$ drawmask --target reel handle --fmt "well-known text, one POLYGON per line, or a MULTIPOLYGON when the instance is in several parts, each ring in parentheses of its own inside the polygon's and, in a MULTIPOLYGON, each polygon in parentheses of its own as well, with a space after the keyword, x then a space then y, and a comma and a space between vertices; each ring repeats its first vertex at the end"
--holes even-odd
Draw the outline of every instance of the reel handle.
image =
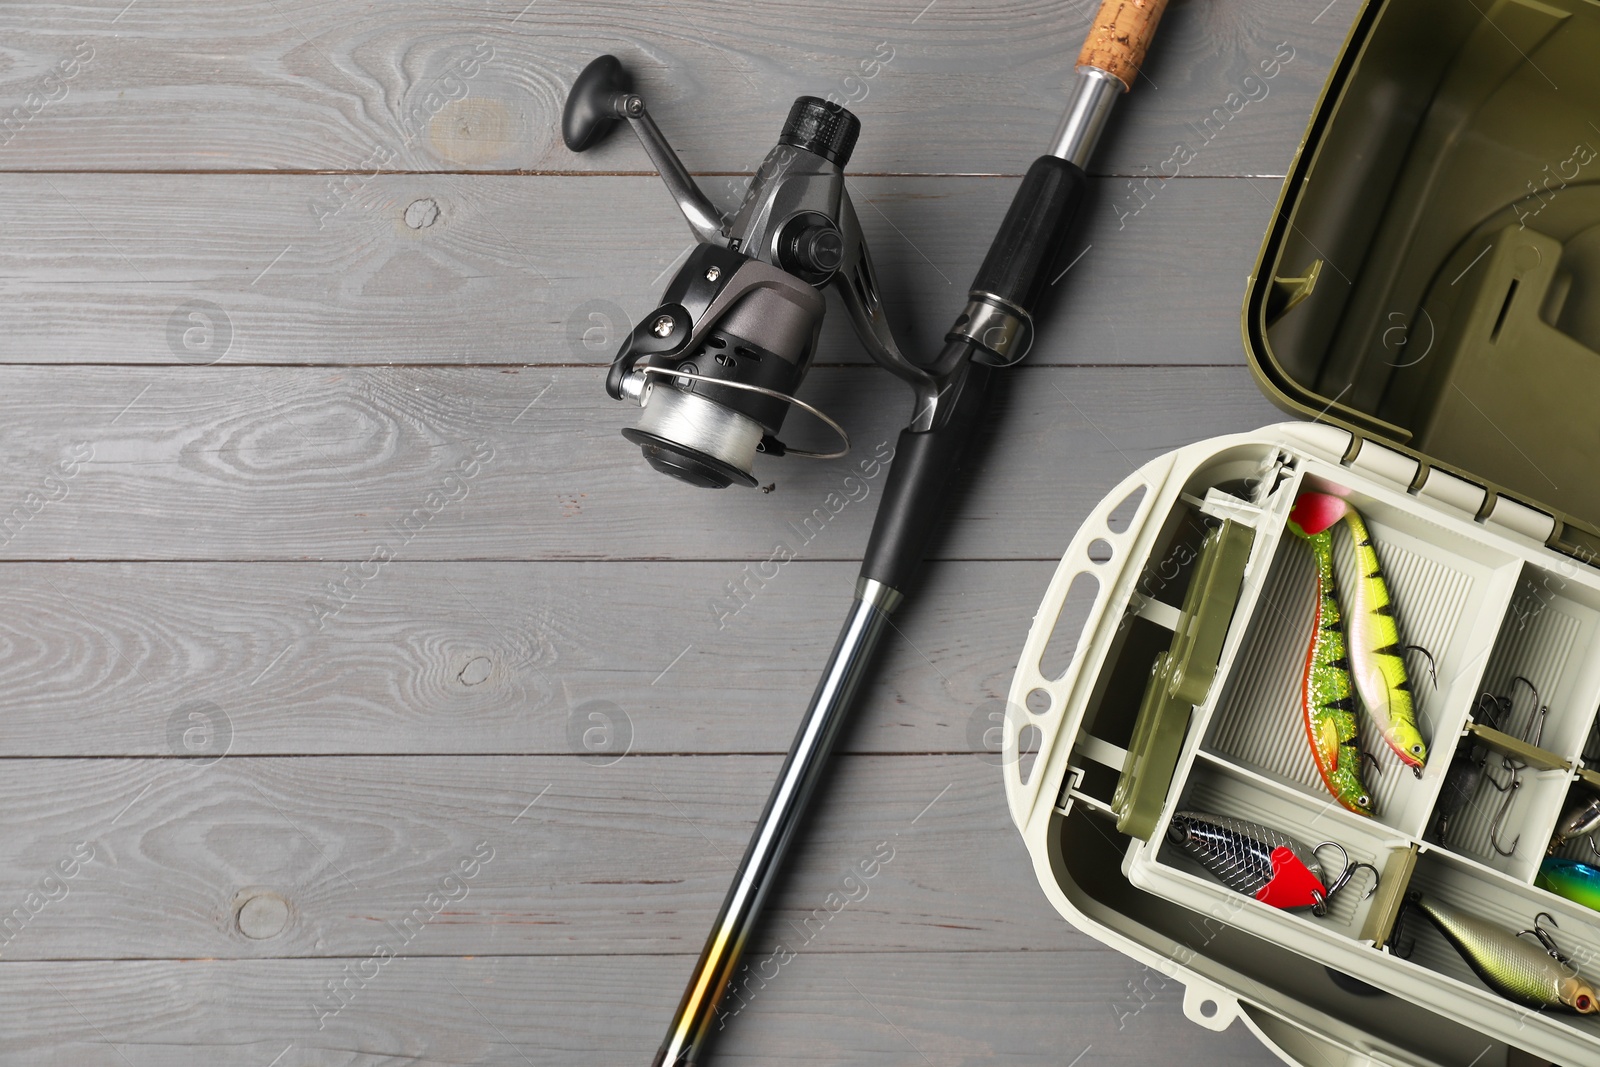
POLYGON ((726 247, 727 241, 723 216, 703 193, 651 117, 642 97, 632 91, 632 77, 617 57, 607 54, 593 59, 575 79, 563 109, 562 132, 565 147, 578 154, 604 140, 620 119, 628 120, 697 239, 703 243, 726 247))

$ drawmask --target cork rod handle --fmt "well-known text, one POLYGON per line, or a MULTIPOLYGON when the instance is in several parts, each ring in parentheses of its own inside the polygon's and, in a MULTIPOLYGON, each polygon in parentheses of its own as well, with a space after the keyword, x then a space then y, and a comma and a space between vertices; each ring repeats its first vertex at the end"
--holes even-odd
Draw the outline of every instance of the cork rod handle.
POLYGON ((1119 79, 1129 90, 1142 65, 1162 14, 1167 5, 1167 0, 1104 0, 1093 21, 1077 61, 1078 67, 1091 66, 1106 71, 1119 79))

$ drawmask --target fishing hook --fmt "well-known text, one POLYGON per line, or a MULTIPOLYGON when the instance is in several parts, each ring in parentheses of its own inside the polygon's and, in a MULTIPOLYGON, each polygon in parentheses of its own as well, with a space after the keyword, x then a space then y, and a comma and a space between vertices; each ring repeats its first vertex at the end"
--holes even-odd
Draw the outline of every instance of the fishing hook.
POLYGON ((1501 729, 1501 723, 1505 708, 1501 698, 1485 691, 1480 696, 1478 703, 1479 718, 1489 727, 1497 730, 1501 729), (1490 711, 1491 706, 1495 711, 1490 711))
POLYGON ((1362 861, 1352 863, 1346 849, 1337 842, 1329 840, 1319 843, 1311 849, 1314 857, 1324 848, 1333 847, 1341 853, 1341 869, 1339 875, 1328 888, 1326 896, 1317 893, 1317 903, 1313 908, 1313 913, 1319 917, 1326 915, 1328 902, 1349 883, 1357 870, 1364 868, 1372 871, 1375 880, 1361 899, 1369 899, 1375 892, 1381 879, 1379 871, 1373 864, 1362 861))
MULTIPOLYGON (((1520 840, 1520 832, 1513 840, 1509 848, 1502 848, 1499 837, 1514 801, 1516 792, 1523 785, 1519 774, 1525 765, 1502 753, 1503 768, 1511 773, 1509 785, 1502 785, 1485 769, 1485 775, 1496 789, 1505 795, 1490 828, 1490 843, 1495 852, 1506 857, 1513 855, 1520 840)), ((1537 686, 1525 676, 1517 675, 1511 681, 1510 685, 1513 692, 1518 681, 1527 686, 1533 694, 1533 708, 1523 741, 1536 747, 1540 744, 1548 707, 1544 705, 1537 686)), ((1508 718, 1514 713, 1514 698, 1509 694, 1501 705, 1500 698, 1492 698, 1498 708, 1504 708, 1508 718)))
POLYGON ((1432 654, 1424 646, 1413 644, 1404 645, 1404 651, 1414 650, 1419 652, 1427 658, 1429 667, 1430 680, 1434 688, 1437 689, 1437 675, 1436 662, 1432 654))
MULTIPOLYGON (((1532 737, 1523 737, 1526 742, 1536 747, 1540 745, 1542 740, 1542 733, 1548 708, 1543 703, 1538 688, 1526 677, 1519 675, 1512 679, 1511 684, 1513 688, 1517 682, 1522 682, 1532 691, 1534 702, 1533 711, 1529 723, 1529 727, 1532 732, 1532 737)), ((1508 696, 1507 700, 1508 704, 1512 704, 1512 698, 1508 696)))
POLYGON ((1519 932, 1516 936, 1522 936, 1532 934, 1540 943, 1551 957, 1564 964, 1570 963, 1570 958, 1561 952, 1552 934, 1540 925, 1540 920, 1548 920, 1551 926, 1559 929, 1559 925, 1554 917, 1547 912, 1540 911, 1535 917, 1533 927, 1519 932))
POLYGON ((1401 959, 1410 959, 1415 948, 1415 936, 1402 946, 1402 936, 1409 914, 1416 905, 1415 894, 1407 896, 1398 910, 1386 944, 1392 956, 1401 959))
POLYGON ((1483 770, 1483 777, 1496 791, 1504 793, 1511 789, 1515 788, 1517 766, 1509 760, 1503 758, 1505 768, 1512 772, 1512 784, 1502 785, 1489 770, 1486 765, 1483 770))
MULTIPOLYGON (((1503 824, 1515 799, 1516 791, 1521 788, 1520 765, 1507 760, 1506 764, 1511 773, 1510 785, 1501 789, 1505 796, 1490 828, 1490 845, 1499 855, 1508 857, 1514 854, 1520 839, 1520 832, 1513 840, 1509 848, 1502 848, 1499 839, 1503 824)), ((1492 784, 1499 785, 1489 776, 1492 784)))

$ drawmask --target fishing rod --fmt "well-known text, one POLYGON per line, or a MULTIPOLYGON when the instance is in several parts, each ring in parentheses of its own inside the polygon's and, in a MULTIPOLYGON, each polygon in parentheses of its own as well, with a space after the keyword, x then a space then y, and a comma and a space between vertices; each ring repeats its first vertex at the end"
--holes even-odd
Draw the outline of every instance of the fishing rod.
POLYGON ((563 114, 563 139, 570 150, 584 152, 625 120, 639 137, 699 242, 665 290, 661 305, 643 318, 622 345, 606 379, 609 395, 641 406, 639 423, 623 431, 655 469, 695 486, 756 485, 752 467, 756 453, 837 459, 844 451, 820 453, 787 448, 777 436, 790 407, 800 407, 849 443, 840 424, 794 396, 812 360, 825 304, 819 289, 835 287, 867 352, 914 390, 913 414, 899 439, 846 620, 660 1049, 654 1067, 686 1067, 703 1061, 717 1012, 882 635, 919 567, 983 417, 991 374, 1024 358, 1034 337, 1033 313, 1050 281, 1087 184, 1085 169, 1120 94, 1131 89, 1167 0, 1102 0, 1078 59, 1066 110, 1048 151, 1031 164, 971 286, 967 301, 935 359, 918 363, 902 355, 884 314, 868 250, 842 173, 860 132, 860 121, 842 106, 813 97, 799 97, 734 215, 724 218, 701 192, 654 122, 623 65, 611 55, 597 58, 576 78, 563 114))

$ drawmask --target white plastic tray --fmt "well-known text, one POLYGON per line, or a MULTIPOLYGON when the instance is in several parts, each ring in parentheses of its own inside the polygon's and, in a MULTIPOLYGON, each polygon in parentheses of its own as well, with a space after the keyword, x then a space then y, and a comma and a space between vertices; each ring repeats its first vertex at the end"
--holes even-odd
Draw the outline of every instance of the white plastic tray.
MULTIPOLYGON (((1131 476, 1098 506, 1071 541, 1036 616, 1011 687, 1005 735, 1007 797, 1047 896, 1075 926, 1186 983, 1185 1009, 1194 1021, 1217 1030, 1239 1019, 1291 1063, 1465 1064, 1476 1046, 1479 1067, 1504 1064, 1512 1047, 1562 1063, 1600 1063, 1600 1019, 1529 1011, 1492 993, 1418 917, 1406 924, 1417 950, 1405 960, 1360 937, 1371 903, 1350 892, 1323 918, 1281 911, 1231 892, 1162 841, 1171 812, 1185 806, 1266 823, 1311 844, 1330 839, 1381 869, 1396 853, 1416 852, 1413 888, 1520 930, 1541 910, 1560 916, 1564 949, 1600 979, 1600 915, 1532 887, 1532 880, 1563 807, 1586 788, 1575 781, 1586 755, 1600 755, 1595 726, 1600 691, 1600 574, 1552 551, 1518 528, 1477 518, 1482 499, 1440 472, 1418 480, 1416 463, 1369 443, 1347 462, 1348 433, 1325 426, 1290 423, 1200 443, 1161 457, 1131 476), (1395 600, 1403 640, 1429 649, 1438 668, 1435 687, 1419 654, 1409 657, 1420 724, 1431 754, 1420 779, 1399 764, 1368 726, 1362 743, 1380 762, 1366 773, 1379 809, 1374 819, 1347 812, 1329 797, 1312 764, 1300 717, 1299 686, 1314 597, 1310 550, 1283 529, 1287 511, 1301 488, 1337 488, 1365 517, 1395 600), (1133 715, 1122 678, 1159 632, 1177 625, 1176 595, 1151 576, 1169 574, 1172 531, 1187 511, 1253 525, 1255 541, 1214 684, 1193 713, 1160 823, 1148 843, 1116 834, 1108 803, 1133 715), (1512 676, 1533 679, 1549 708, 1540 744, 1571 766, 1524 772, 1500 838, 1522 837, 1509 857, 1489 847, 1489 828, 1502 797, 1486 785, 1453 823, 1445 846, 1424 842, 1450 760, 1482 691, 1509 695, 1512 676), (1386 1014, 1412 1022, 1398 1029, 1350 1018, 1340 999, 1301 974, 1327 965, 1392 994, 1386 1014), (1090 574, 1098 587, 1069 666, 1048 676, 1039 665, 1075 579, 1090 574), (1210 933, 1198 941, 1180 932, 1184 915, 1210 933), (1117 892, 1115 878, 1141 893, 1117 892)), ((1347 535, 1335 534, 1336 568, 1348 590, 1354 561, 1347 535)), ((1533 701, 1519 685, 1512 733, 1525 725, 1533 701)))

